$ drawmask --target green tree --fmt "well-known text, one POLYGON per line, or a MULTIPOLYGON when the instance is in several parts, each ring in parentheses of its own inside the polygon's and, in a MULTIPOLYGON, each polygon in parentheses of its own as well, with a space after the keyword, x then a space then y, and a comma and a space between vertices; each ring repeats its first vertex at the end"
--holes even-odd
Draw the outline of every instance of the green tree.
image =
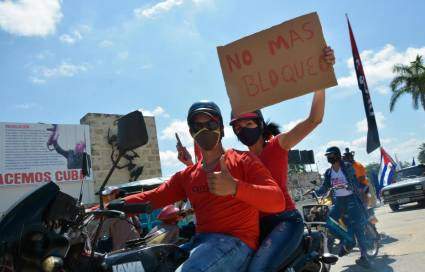
POLYGON ((390 101, 390 111, 393 111, 396 102, 401 95, 406 94, 410 94, 412 97, 414 110, 419 108, 419 103, 421 103, 423 109, 425 110, 425 67, 421 56, 417 54, 415 61, 413 61, 408 65, 404 65, 398 64, 393 67, 393 71, 396 75, 390 84, 392 95, 390 101))
POLYGON ((370 163, 365 166, 366 170, 366 174, 369 181, 373 180, 372 176, 374 175, 378 175, 380 168, 380 164, 378 163, 370 163))
POLYGON ((425 165, 425 143, 422 143, 418 149, 419 149, 418 159, 420 163, 424 163, 425 165))
POLYGON ((305 165, 299 164, 289 164, 288 175, 293 175, 299 173, 305 173, 306 171, 305 165))

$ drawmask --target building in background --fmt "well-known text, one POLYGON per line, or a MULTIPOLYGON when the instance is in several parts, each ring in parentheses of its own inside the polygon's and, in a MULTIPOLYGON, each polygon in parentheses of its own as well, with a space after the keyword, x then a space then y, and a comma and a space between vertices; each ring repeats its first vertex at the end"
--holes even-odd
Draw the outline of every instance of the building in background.
MULTIPOLYGON (((140 180, 158 177, 162 176, 158 143, 155 120, 153 116, 144 116, 144 119, 148 133, 149 139, 147 144, 134 150, 122 158, 119 165, 122 169, 116 169, 108 182, 109 185, 126 183, 133 180, 140 180)), ((89 126, 90 130, 91 151, 92 161, 92 168, 95 192, 97 192, 108 173, 112 165, 111 154, 117 131, 115 121, 123 115, 92 113, 88 113, 80 120, 80 124, 89 126)))
MULTIPOLYGON (((91 167, 90 174, 84 178, 83 189, 83 203, 92 203, 98 201, 97 193, 112 165, 111 155, 116 138, 117 129, 115 121, 123 115, 88 113, 80 121, 80 125, 49 124, 9 123, 0 123, 0 214, 4 213, 13 203, 29 192, 47 182, 52 181, 56 182, 64 192, 78 198, 80 192, 82 176, 82 154, 86 151, 91 167)), ((155 120, 153 116, 144 116, 149 139, 147 144, 128 153, 120 160, 119 169, 115 170, 107 184, 120 184, 132 181, 161 177, 161 168, 155 120)))

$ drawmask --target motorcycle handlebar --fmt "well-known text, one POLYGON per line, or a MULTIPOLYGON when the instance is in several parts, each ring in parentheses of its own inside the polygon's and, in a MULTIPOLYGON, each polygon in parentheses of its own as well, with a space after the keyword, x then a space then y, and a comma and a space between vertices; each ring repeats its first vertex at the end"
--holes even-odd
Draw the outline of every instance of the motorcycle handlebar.
POLYGON ((120 218, 122 219, 126 217, 124 212, 117 210, 96 210, 92 211, 86 212, 86 214, 90 215, 100 216, 104 216, 110 218, 120 218))
POLYGON ((135 214, 146 213, 151 213, 152 211, 152 206, 150 202, 140 203, 127 203, 122 199, 115 199, 117 200, 113 200, 107 205, 108 210, 114 210, 121 211, 128 214, 129 213, 135 214))

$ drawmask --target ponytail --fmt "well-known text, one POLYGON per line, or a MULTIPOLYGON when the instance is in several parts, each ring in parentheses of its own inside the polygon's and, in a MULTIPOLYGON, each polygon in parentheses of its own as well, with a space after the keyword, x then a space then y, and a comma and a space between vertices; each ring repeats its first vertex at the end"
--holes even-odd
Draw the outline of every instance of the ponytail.
POLYGON ((273 122, 268 121, 264 124, 263 133, 263 138, 266 140, 270 139, 273 136, 275 136, 281 133, 280 129, 278 128, 281 127, 277 124, 273 122))

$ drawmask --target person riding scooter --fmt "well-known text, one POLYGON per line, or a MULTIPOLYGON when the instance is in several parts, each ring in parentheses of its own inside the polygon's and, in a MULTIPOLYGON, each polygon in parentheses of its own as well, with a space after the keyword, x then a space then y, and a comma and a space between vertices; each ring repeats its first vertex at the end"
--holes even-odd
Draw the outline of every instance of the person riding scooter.
POLYGON ((333 189, 334 204, 331 208, 327 221, 327 226, 336 236, 341 238, 342 242, 340 247, 339 256, 342 256, 348 253, 347 248, 349 243, 340 236, 338 230, 338 221, 341 217, 346 216, 348 220, 349 227, 351 227, 358 242, 361 254, 360 258, 356 260, 357 264, 368 268, 371 266, 370 261, 367 256, 366 250, 365 224, 366 218, 361 198, 361 193, 365 186, 358 182, 353 168, 351 164, 342 160, 340 149, 335 146, 327 148, 325 155, 331 166, 324 174, 325 179, 322 185, 316 192, 319 195, 323 195, 331 189, 333 189))

